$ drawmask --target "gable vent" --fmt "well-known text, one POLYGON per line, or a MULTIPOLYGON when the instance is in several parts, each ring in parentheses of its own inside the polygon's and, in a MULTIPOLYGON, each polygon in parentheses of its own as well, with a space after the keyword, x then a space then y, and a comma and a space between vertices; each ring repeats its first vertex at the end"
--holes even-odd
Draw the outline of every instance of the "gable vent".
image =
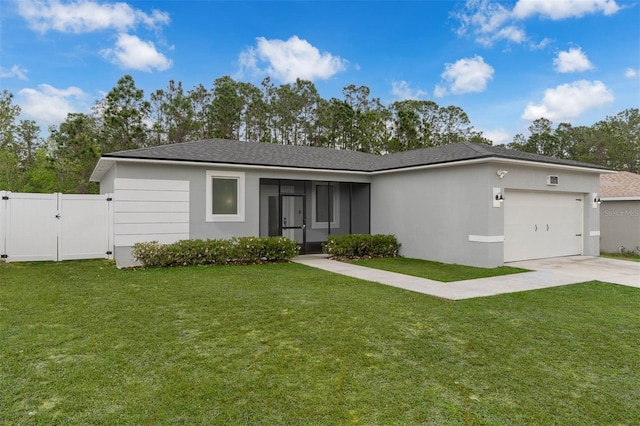
POLYGON ((559 177, 555 175, 551 175, 547 176, 547 185, 553 186, 557 186, 559 183, 559 177))

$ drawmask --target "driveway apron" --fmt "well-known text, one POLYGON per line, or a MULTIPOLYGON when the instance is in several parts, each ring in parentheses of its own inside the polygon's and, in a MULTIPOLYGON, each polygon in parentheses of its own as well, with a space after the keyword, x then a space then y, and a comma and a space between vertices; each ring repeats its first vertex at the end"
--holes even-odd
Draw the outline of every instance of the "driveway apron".
POLYGON ((512 266, 539 271, 547 271, 551 273, 560 274, 570 277, 574 277, 581 282, 595 280, 640 288, 640 262, 599 257, 587 256, 571 256, 567 257, 563 257, 523 261, 508 263, 507 266, 512 266))

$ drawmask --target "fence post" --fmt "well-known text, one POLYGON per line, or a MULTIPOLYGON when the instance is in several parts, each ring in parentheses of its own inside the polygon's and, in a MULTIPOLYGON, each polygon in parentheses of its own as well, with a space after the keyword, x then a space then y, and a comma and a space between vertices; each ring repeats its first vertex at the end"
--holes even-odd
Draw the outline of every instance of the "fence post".
POLYGON ((61 261, 62 259, 63 248, 62 245, 62 221, 61 217, 62 211, 62 193, 57 193, 53 193, 56 207, 55 210, 55 219, 56 217, 55 225, 56 239, 57 241, 56 246, 56 250, 55 261, 61 261))
POLYGON ((0 191, 0 261, 8 262, 7 254, 8 254, 6 245, 7 243, 7 233, 8 207, 10 191, 0 191))

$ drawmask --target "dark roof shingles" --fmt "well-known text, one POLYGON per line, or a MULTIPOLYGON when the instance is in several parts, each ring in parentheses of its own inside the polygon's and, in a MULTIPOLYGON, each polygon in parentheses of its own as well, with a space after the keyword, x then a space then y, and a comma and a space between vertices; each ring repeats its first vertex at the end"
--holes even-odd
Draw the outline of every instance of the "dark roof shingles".
POLYGON ((218 139, 207 140, 116 152, 104 155, 105 157, 168 160, 214 163, 241 164, 267 166, 362 171, 369 171, 373 163, 378 156, 360 152, 322 148, 314 148, 302 146, 281 145, 265 143, 247 142, 218 139))
POLYGON ((108 158, 129 158, 201 162, 318 169, 368 172, 399 169, 418 166, 448 163, 467 160, 494 157, 607 170, 606 168, 576 161, 555 158, 508 149, 504 147, 483 145, 465 142, 382 155, 377 155, 354 151, 315 147, 283 145, 265 143, 237 141, 220 139, 205 140, 116 152, 103 155, 108 158))

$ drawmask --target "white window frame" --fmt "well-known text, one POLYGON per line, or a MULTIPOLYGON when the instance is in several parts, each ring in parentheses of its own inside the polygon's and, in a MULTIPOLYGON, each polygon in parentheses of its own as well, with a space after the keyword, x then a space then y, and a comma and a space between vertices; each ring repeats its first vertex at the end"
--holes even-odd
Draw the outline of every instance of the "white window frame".
POLYGON ((206 172, 206 194, 205 217, 207 222, 245 222, 245 172, 235 172, 210 170, 206 172), (213 214, 212 211, 213 196, 212 187, 214 178, 229 179, 235 179, 237 183, 237 214, 213 214))
MULTIPOLYGON (((330 223, 331 228, 340 228, 340 183, 330 182, 328 183, 333 189, 333 219, 330 223)), ((318 222, 316 214, 317 210, 317 186, 326 186, 328 182, 312 182, 312 228, 317 229, 328 229, 328 222, 318 222)))

